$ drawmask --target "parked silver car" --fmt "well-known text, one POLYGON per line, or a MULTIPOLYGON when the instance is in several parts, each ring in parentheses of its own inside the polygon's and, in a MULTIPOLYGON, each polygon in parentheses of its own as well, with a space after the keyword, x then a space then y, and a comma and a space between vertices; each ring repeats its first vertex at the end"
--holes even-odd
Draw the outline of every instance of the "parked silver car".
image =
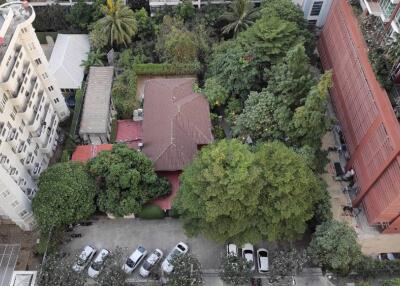
POLYGON ((158 262, 162 259, 163 255, 163 252, 159 249, 155 249, 147 258, 142 265, 139 272, 142 277, 146 277, 149 276, 150 272, 158 262))

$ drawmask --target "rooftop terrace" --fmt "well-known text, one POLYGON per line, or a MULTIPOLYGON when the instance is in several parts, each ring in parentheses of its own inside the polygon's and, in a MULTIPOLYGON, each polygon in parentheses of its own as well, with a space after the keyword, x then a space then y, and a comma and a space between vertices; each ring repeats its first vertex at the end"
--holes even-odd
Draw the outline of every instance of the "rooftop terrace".
POLYGON ((3 58, 11 41, 16 29, 18 25, 24 22, 30 18, 34 13, 33 8, 26 2, 10 2, 0 6, 0 60, 3 58))

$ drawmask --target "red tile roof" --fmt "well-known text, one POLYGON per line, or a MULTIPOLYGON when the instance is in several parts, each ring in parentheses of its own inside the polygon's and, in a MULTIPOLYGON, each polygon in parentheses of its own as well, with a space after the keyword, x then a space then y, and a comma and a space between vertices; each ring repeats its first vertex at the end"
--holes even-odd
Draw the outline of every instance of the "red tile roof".
POLYGON ((73 154, 71 159, 72 161, 76 161, 85 162, 97 156, 98 153, 102 151, 108 150, 112 150, 112 144, 104 144, 100 145, 83 145, 77 146, 73 154))
POLYGON ((208 144, 214 140, 211 131, 210 111, 208 103, 202 95, 194 92, 192 87, 194 82, 194 78, 173 78, 171 79, 153 79, 146 82, 144 89, 144 118, 142 127, 143 133, 143 151, 154 163, 155 170, 160 171, 171 171, 182 170, 186 165, 190 163, 197 152, 198 146, 208 144))
POLYGON ((181 173, 181 171, 173 171, 171 172, 157 172, 158 175, 167 179, 171 184, 172 191, 170 195, 166 196, 167 197, 158 198, 152 201, 152 203, 159 206, 164 210, 168 210, 172 208, 172 203, 179 189, 179 176, 181 173))
POLYGON ((126 120, 118 120, 117 125, 117 130, 116 139, 115 141, 119 143, 126 143, 129 147, 134 149, 138 149, 138 143, 141 142, 142 137, 142 133, 141 122, 136 122, 130 119, 126 120))

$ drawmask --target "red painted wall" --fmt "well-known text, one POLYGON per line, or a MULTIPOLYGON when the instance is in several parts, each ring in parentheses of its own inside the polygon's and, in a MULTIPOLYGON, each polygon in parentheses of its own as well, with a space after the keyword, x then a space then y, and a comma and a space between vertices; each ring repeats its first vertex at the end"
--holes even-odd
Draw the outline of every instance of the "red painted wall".
MULTIPOLYGON (((368 58, 367 48, 357 21, 347 0, 335 0, 332 5, 331 10, 321 34, 318 47, 324 69, 333 69, 334 86, 331 90, 331 96, 337 116, 341 123, 351 157, 346 169, 354 168, 360 191, 352 203, 356 206, 363 202, 367 215, 370 224, 387 223, 392 223, 400 213, 400 164, 398 155, 400 150, 400 126, 394 113, 387 95, 378 82, 369 63, 368 58)), ((389 227, 388 232, 394 230, 389 227)))

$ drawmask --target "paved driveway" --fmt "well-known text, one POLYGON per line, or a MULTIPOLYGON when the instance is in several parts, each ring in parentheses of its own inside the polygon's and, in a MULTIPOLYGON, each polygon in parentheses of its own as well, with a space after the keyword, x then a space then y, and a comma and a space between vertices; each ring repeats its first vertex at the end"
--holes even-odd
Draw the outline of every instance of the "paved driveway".
POLYGON ((198 258, 201 264, 203 269, 217 269, 219 266, 221 254, 223 250, 223 246, 215 243, 201 236, 192 238, 188 238, 184 233, 181 222, 176 219, 150 220, 130 219, 102 219, 94 222, 92 226, 80 226, 75 228, 74 232, 83 234, 83 238, 73 238, 71 242, 65 245, 64 250, 73 253, 77 252, 88 244, 92 245, 98 249, 105 248, 112 250, 118 247, 126 248, 126 255, 128 255, 139 245, 143 245, 146 249, 151 250, 155 248, 160 248, 166 256, 170 250, 180 241, 186 242, 190 248, 190 252, 198 258))

